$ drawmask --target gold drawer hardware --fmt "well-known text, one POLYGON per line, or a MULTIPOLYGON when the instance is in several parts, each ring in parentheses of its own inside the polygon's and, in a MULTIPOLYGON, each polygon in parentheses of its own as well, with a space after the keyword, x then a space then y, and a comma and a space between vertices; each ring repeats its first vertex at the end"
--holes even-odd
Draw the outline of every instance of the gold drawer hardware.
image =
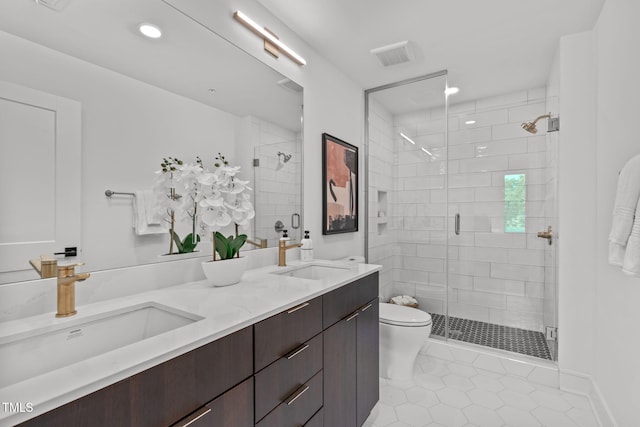
POLYGON ((307 302, 304 303, 299 305, 287 311, 288 314, 291 314, 307 306, 309 306, 309 303, 307 302))
POLYGON ((287 401, 287 405, 290 405, 307 391, 307 390, 311 387, 307 385, 302 389, 297 389, 300 390, 295 392, 293 397, 287 401))
POLYGON ((296 349, 290 354, 286 356, 287 361, 288 360, 290 360, 294 357, 308 348, 309 348, 309 346, 308 344, 304 344, 304 345, 296 349))

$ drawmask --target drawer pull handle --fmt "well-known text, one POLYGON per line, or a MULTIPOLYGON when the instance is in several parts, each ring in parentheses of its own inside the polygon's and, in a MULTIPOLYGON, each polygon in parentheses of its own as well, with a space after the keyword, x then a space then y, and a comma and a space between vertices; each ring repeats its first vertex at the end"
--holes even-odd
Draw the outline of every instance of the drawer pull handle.
POLYGON ((363 312, 372 307, 372 304, 371 303, 369 304, 363 308, 362 308, 361 312, 363 312))
POLYGON ((287 361, 288 360, 290 360, 294 357, 308 348, 309 348, 309 345, 307 344, 304 345, 296 349, 290 354, 286 356, 287 361))
POLYGON ((294 396, 286 402, 288 406, 289 405, 290 405, 307 391, 307 390, 311 387, 307 385, 301 390, 296 392, 294 396))
POLYGON ((307 306, 309 306, 309 302, 305 302, 305 303, 299 305, 287 311, 288 314, 291 314, 307 306))
POLYGON ((357 312, 353 314, 346 319, 346 322, 348 322, 355 318, 359 315, 359 312, 357 312))
POLYGON ((184 420, 187 422, 180 427, 186 427, 194 423, 212 411, 212 409, 210 408, 202 408, 201 410, 193 414, 194 418, 193 418, 189 420, 184 420), (198 415, 198 412, 202 412, 200 413, 198 415), (204 412, 201 411, 205 410, 204 411, 204 412))

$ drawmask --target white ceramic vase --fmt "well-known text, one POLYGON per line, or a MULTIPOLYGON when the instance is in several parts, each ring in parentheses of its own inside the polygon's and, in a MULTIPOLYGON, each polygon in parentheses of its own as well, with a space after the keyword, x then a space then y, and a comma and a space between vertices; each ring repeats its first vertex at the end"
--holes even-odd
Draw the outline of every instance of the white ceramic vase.
POLYGON ((217 287, 233 285, 239 282, 247 268, 248 258, 243 256, 237 258, 233 258, 225 260, 209 261, 202 262, 202 267, 207 280, 217 287))

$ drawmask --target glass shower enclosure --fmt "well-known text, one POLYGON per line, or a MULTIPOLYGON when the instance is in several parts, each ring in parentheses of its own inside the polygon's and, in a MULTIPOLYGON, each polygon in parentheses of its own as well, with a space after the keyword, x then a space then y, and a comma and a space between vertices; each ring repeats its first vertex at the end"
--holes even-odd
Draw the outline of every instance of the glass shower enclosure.
POLYGON ((365 94, 365 157, 367 200, 365 248, 368 262, 383 265, 380 277, 381 295, 385 301, 396 295, 410 295, 418 301, 419 309, 432 314, 432 338, 459 341, 550 360, 556 359, 554 334, 557 323, 556 253, 557 243, 553 238, 556 222, 555 184, 557 133, 547 133, 540 125, 538 134, 527 133, 521 126, 553 108, 554 100, 546 94, 546 88, 531 88, 516 92, 471 99, 447 93, 447 71, 367 90, 365 94))

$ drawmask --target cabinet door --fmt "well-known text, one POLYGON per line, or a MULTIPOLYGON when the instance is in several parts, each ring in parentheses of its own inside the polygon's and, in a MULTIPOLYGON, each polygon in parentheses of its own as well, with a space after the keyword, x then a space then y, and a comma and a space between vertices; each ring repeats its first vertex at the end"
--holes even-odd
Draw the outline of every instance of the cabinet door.
POLYGON ((249 427, 253 426, 253 377, 252 377, 225 393, 187 417, 173 425, 172 427, 249 427))
POLYGON ((318 297, 259 322, 254 325, 254 348, 255 356, 254 360, 255 372, 259 371, 288 353, 297 348, 322 331, 322 297, 318 297))
POLYGON ((356 340, 358 311, 345 318, 324 331, 324 406, 323 411, 325 427, 351 427, 356 425, 356 340))
POLYGON ((356 340, 357 346, 356 350, 357 356, 357 426, 361 426, 365 421, 373 408, 379 399, 379 300, 375 298, 359 310, 359 315, 357 318, 357 335, 356 340))

